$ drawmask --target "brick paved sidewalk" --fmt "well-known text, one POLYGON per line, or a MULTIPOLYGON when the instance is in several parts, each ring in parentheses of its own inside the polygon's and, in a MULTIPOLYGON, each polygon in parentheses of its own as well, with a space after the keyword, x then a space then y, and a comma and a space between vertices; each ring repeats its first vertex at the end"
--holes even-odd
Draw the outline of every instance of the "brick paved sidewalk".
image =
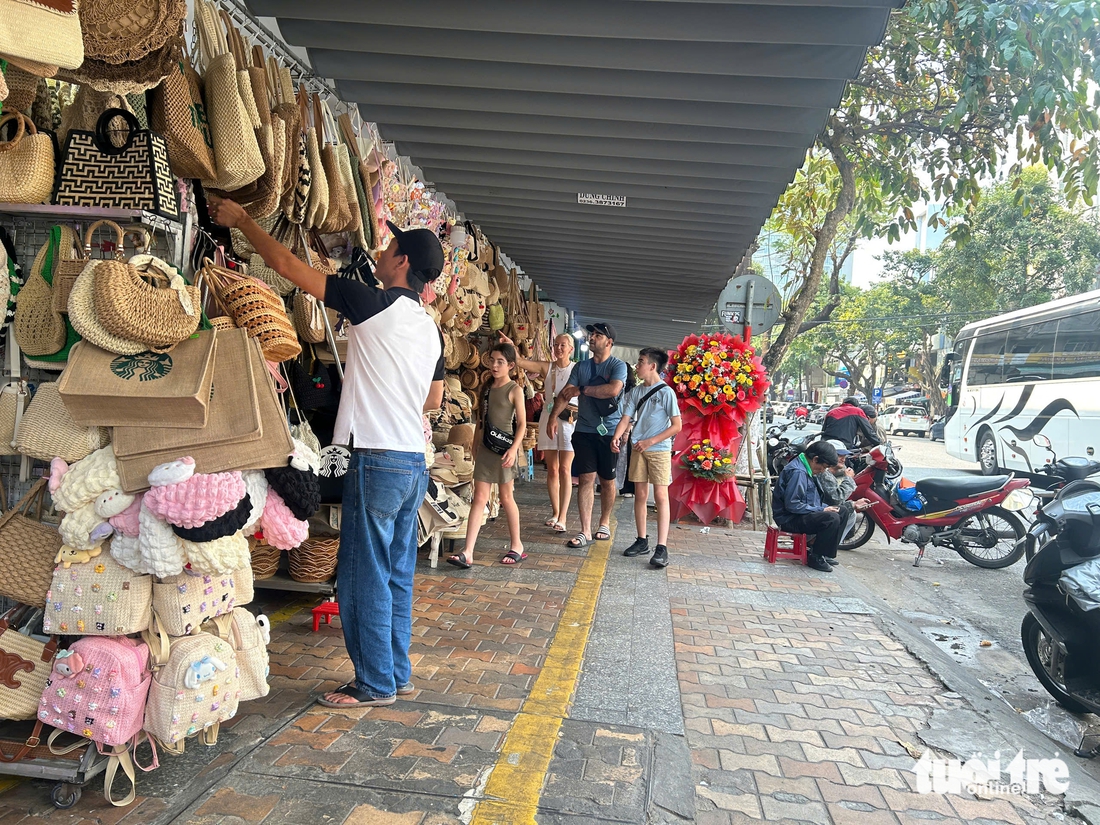
POLYGON ((265 595, 263 606, 273 617, 271 696, 246 705, 214 749, 191 743, 182 757, 162 756, 162 769, 139 777, 139 801, 126 810, 104 804, 95 779, 73 811, 52 811, 46 783, 27 781, 0 795, 0 825, 121 823, 423 825, 465 822, 593 823, 696 822, 706 825, 753 821, 838 823, 982 822, 1035 823, 1057 820, 1057 799, 1039 805, 1021 796, 992 799, 915 793, 913 766, 932 713, 966 706, 885 630, 870 606, 844 589, 844 574, 824 575, 785 561, 771 567, 762 561, 763 534, 741 529, 675 527, 669 543, 673 564, 663 573, 620 553, 634 538, 630 501, 619 507, 615 542, 573 552, 542 525, 546 511, 541 483, 518 488, 528 560, 513 569, 497 563, 508 544, 503 519, 486 527, 473 570, 429 569, 425 554, 417 570, 413 654, 416 693, 387 708, 330 710, 312 704, 316 694, 351 677, 337 624, 311 633, 308 601, 292 595, 265 595), (576 693, 567 712, 562 689, 576 693))

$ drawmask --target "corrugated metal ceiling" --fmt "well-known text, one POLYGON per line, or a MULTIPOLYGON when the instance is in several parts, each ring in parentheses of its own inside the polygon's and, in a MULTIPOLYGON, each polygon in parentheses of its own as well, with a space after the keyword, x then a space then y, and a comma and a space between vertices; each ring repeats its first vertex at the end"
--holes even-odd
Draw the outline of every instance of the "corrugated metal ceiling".
POLYGON ((336 79, 337 89, 391 140, 556 301, 587 319, 602 318, 615 322, 624 341, 672 346, 703 318, 768 216, 870 47, 881 40, 890 10, 902 0, 804 0, 785 2, 658 2, 654 0, 501 0, 369 2, 354 0, 246 0, 254 15, 277 18, 284 39, 307 50, 317 75, 336 79), (580 192, 626 197, 626 208, 578 204, 580 192))

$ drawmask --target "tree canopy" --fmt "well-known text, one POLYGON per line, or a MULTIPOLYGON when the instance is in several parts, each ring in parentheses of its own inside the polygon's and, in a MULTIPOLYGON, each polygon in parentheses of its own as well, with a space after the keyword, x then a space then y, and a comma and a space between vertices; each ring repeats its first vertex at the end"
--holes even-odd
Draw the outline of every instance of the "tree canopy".
MULTIPOLYGON (((821 287, 829 257, 848 220, 860 235, 880 234, 893 239, 916 226, 913 204, 932 201, 963 218, 950 226, 953 240, 966 240, 984 181, 992 180, 1007 163, 1009 180, 1018 180, 1026 166, 1038 163, 1057 173, 1067 202, 1092 201, 1100 178, 1100 92, 1095 91, 1100 53, 1100 5, 1082 0, 1014 0, 912 0, 892 15, 883 43, 873 50, 813 148, 790 197, 784 197, 775 216, 786 226, 798 228, 790 237, 804 248, 804 269, 764 361, 774 371, 798 333, 821 287), (797 189, 812 192, 813 197, 799 197, 797 189)), ((1015 189, 1012 200, 1027 205, 1026 190, 1015 189)))

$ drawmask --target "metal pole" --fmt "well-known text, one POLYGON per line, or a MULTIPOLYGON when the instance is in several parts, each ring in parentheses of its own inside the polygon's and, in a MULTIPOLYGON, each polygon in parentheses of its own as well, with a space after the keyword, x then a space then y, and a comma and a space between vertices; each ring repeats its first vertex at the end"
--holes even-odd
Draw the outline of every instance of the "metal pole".
POLYGON ((750 278, 746 288, 746 296, 743 333, 743 340, 748 344, 751 340, 751 315, 754 299, 755 281, 750 278))

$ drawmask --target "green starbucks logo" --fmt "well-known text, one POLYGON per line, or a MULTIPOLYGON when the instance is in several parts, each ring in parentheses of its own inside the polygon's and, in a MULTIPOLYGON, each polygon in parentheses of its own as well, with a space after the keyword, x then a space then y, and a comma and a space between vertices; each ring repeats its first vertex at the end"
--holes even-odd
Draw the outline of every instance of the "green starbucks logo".
POLYGON ((173 365, 171 357, 168 353, 158 353, 147 352, 132 356, 119 356, 111 362, 110 369, 117 376, 125 380, 132 380, 136 378, 141 382, 157 380, 166 377, 170 372, 173 365))

